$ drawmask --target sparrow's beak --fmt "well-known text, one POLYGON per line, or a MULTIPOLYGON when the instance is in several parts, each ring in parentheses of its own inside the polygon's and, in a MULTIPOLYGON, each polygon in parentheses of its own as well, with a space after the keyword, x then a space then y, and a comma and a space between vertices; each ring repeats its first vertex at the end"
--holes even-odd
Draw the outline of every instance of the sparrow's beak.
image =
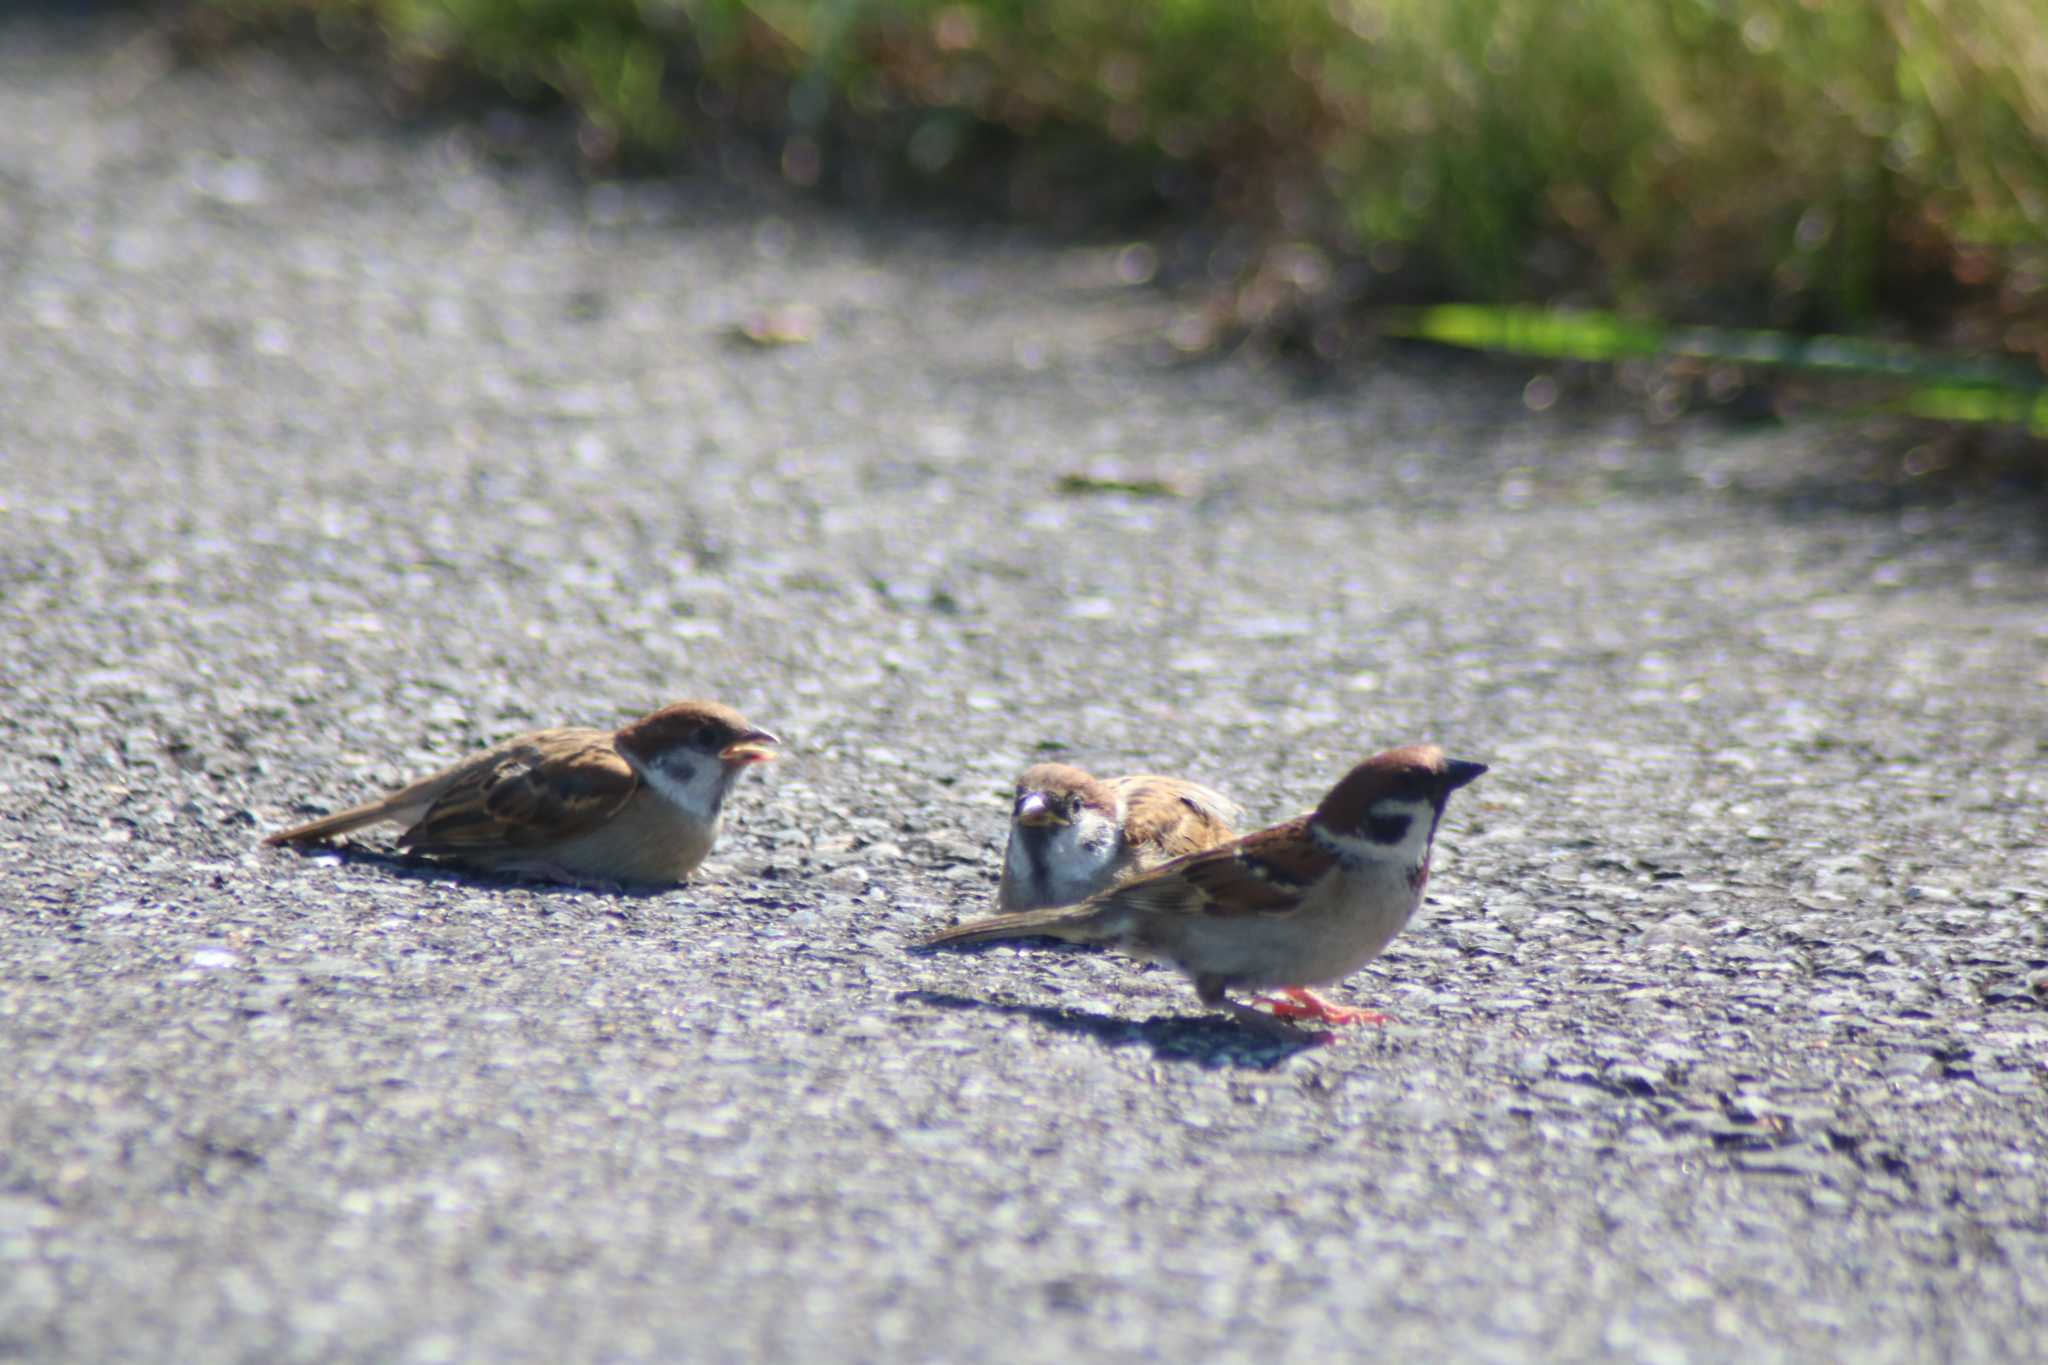
POLYGON ((718 757, 728 765, 742 766, 771 761, 775 756, 772 746, 780 745, 781 741, 773 734, 764 730, 753 729, 745 732, 738 739, 721 750, 718 757))
POLYGON ((1019 800, 1015 814, 1015 820, 1018 825, 1030 828, 1041 828, 1069 824, 1067 820, 1061 816, 1043 793, 1034 791, 1028 793, 1019 800))
POLYGON ((1444 780, 1444 790, 1447 794, 1471 782, 1488 771, 1487 765, 1468 761, 1452 760, 1447 762, 1444 780))

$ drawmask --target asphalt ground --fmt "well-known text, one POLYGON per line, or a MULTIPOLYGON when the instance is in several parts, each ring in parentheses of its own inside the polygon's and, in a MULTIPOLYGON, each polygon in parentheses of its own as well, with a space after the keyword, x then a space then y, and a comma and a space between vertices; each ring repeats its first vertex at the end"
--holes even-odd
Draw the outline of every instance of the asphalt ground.
POLYGON ((140 17, 9 13, 0 33, 0 1356, 45 1360, 1154 1359, 2022 1360, 2048 1340, 2048 852, 2048 555, 2039 500, 1878 480, 1866 429, 1672 420, 1577 397, 1536 413, 1504 370, 1400 351, 1318 386, 1251 356, 1181 359, 1163 339, 1196 300, 1126 283, 1132 258, 921 210, 854 211, 713 176, 587 186, 493 115, 400 123, 348 64, 259 44, 183 64, 140 17), (1197 776, 1272 821, 1303 809, 1364 753, 1425 737, 1494 770, 1452 801, 1424 914, 1385 957, 1331 992, 1398 1016, 1328 1047, 1283 1047, 1203 1012, 1173 973, 1075 949, 915 956, 915 938, 989 904, 1012 775, 1036 757, 1197 776), (701 879, 667 895, 617 896, 450 875, 377 854, 272 851, 259 837, 535 724, 608 724, 687 695, 726 699, 788 740, 787 759, 747 779, 701 879))

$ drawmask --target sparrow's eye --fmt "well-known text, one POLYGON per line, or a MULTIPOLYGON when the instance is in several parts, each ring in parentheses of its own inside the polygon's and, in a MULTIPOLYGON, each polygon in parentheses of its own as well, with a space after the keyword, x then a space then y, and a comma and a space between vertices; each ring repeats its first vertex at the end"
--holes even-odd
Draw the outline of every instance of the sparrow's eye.
POLYGON ((1371 838, 1376 842, 1390 845, 1400 843, 1406 836, 1413 818, 1404 814, 1394 815, 1373 815, 1368 818, 1368 828, 1371 838))

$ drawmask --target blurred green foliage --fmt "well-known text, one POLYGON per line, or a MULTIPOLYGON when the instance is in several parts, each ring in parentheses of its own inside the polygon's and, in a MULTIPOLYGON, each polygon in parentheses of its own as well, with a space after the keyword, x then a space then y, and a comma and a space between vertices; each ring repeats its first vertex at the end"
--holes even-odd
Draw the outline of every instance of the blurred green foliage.
POLYGON ((1473 349, 1549 359, 1597 362, 1668 359, 1736 365, 1752 372, 1773 371, 1894 381, 1904 389, 1891 404, 1892 410, 1945 421, 2015 426, 2037 437, 2048 437, 2048 386, 2021 364, 1993 359, 1953 357, 1909 345, 1827 335, 1796 335, 1777 330, 1668 325, 1602 311, 1538 306, 1446 304, 1389 313, 1381 322, 1384 333, 1473 349))
POLYGON ((1081 132, 1099 141, 1106 167, 1183 165, 1211 179, 1221 208, 1280 237, 1428 262, 1448 295, 1487 301, 1577 295, 1779 325, 1852 326, 1926 310, 1930 294, 1974 296, 1979 345, 2048 360, 2048 22, 2036 0, 989 0, 215 0, 233 9, 339 12, 368 17, 401 55, 464 63, 515 90, 555 89, 625 150, 671 150, 710 106, 705 90, 772 87, 785 133, 818 133, 845 119, 889 130, 909 166, 943 177, 980 130, 1081 132))

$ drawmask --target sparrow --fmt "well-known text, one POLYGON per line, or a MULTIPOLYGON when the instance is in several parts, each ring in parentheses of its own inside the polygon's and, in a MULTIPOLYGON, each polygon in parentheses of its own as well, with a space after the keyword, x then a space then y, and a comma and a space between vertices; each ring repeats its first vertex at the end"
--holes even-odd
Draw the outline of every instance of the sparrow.
POLYGON ((1137 775, 1102 780, 1068 764, 1044 763, 1029 768, 1018 778, 998 898, 999 909, 1014 912, 1075 904, 1130 876, 1187 853, 1215 846, 1235 836, 1230 824, 1242 814, 1234 802, 1205 786, 1172 777, 1137 775))
POLYGON ((376 800, 267 836, 266 845, 310 843, 386 821, 406 826, 397 843, 408 851, 489 871, 530 875, 581 885, 668 884, 682 880, 702 862, 716 840, 724 801, 735 780, 751 765, 769 760, 780 740, 726 706, 711 701, 686 701, 664 707, 611 732, 575 726, 526 732, 376 800))
POLYGON ((1016 912, 958 925, 924 941, 927 948, 962 948, 994 941, 1038 937, 1101 945, 1172 964, 1190 978, 1203 1005, 1227 1010, 1256 1027, 1301 1036, 1273 1016, 1330 1023, 1387 1022, 1388 1015, 1328 1003, 1309 988, 1338 981, 1381 953, 1420 907, 1435 833, 1450 794, 1488 771, 1484 764, 1448 759, 1438 747, 1425 744, 1392 749, 1360 762, 1333 787, 1312 812, 1212 848, 1176 858, 1070 907, 1016 912), (1278 991, 1260 999, 1274 1014, 1228 998, 1227 991, 1278 991))

